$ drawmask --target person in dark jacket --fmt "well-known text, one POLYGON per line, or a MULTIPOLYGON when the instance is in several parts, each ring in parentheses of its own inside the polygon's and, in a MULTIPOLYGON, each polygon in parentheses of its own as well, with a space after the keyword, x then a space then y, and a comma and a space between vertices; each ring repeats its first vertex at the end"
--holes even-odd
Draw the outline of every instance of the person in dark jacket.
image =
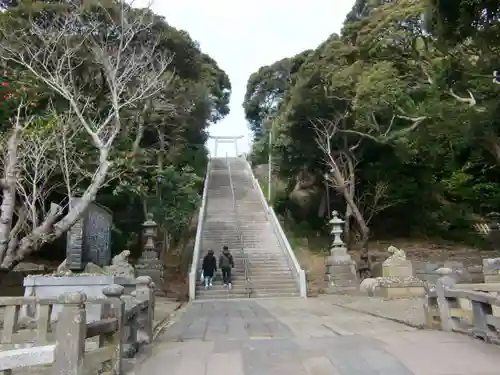
POLYGON ((224 286, 228 286, 230 290, 232 286, 231 274, 231 270, 234 266, 234 262, 233 257, 229 250, 227 246, 223 246, 223 250, 220 256, 219 261, 219 266, 222 272, 224 286))
POLYGON ((206 289, 212 286, 212 282, 214 275, 217 270, 217 261, 215 256, 213 250, 209 250, 206 256, 204 257, 202 266, 205 286, 206 289))

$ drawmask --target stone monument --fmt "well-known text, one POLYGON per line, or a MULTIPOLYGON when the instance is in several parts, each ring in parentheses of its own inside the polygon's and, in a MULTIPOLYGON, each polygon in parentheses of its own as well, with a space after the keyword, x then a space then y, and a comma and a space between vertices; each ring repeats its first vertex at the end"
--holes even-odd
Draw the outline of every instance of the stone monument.
POLYGON ((130 250, 124 250, 119 254, 113 257, 111 266, 104 267, 104 272, 108 274, 113 276, 122 277, 130 279, 135 279, 135 271, 133 266, 128 262, 128 258, 130 255, 130 250))
POLYGON ((404 279, 413 276, 413 269, 411 261, 408 260, 404 251, 397 248, 393 246, 389 246, 388 251, 391 255, 382 263, 382 277, 391 277, 402 278, 404 279))
MULTIPOLYGON (((72 271, 83 271, 88 263, 93 263, 102 267, 110 264, 111 252, 110 246, 111 237, 112 215, 108 210, 94 203, 90 203, 89 206, 84 214, 67 233, 66 256, 66 267, 72 271)), ((78 204, 81 198, 73 198, 71 204, 72 205, 78 204)))
POLYGON ((347 252, 346 246, 341 237, 344 221, 338 217, 338 212, 333 210, 330 222, 332 226, 331 234, 333 235, 333 241, 330 250, 330 256, 327 257, 326 262, 326 278, 328 282, 328 288, 329 292, 340 292, 354 290, 358 290, 358 276, 357 278, 355 263, 347 252))
POLYGON ((377 278, 377 287, 375 291, 375 295, 386 298, 392 298, 418 296, 422 296, 425 294, 424 283, 413 275, 413 267, 411 261, 407 259, 404 251, 393 246, 389 246, 388 251, 391 255, 382 264, 382 277, 377 278))
POLYGON ((155 285, 155 295, 164 295, 163 289, 164 281, 163 276, 164 266, 160 259, 155 242, 157 235, 157 224, 153 219, 153 215, 150 213, 147 214, 147 219, 143 224, 143 235, 144 245, 142 254, 135 268, 138 276, 150 276, 155 285))

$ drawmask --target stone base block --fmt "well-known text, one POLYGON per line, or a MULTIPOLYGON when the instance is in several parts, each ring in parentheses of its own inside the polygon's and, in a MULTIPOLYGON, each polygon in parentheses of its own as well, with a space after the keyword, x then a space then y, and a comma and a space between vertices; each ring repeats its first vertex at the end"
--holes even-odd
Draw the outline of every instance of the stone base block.
POLYGON ((356 269, 354 263, 346 263, 342 264, 327 265, 326 273, 332 277, 330 278, 339 279, 357 279, 356 269))
POLYGON ((336 264, 327 266, 327 272, 325 276, 325 281, 327 281, 328 285, 325 291, 330 294, 341 293, 348 293, 359 290, 359 283, 355 268, 354 263, 348 263, 346 264, 336 264))
POLYGON ((484 282, 487 283, 500 283, 500 274, 484 274, 484 282))
POLYGON ((356 284, 348 285, 344 285, 328 284, 328 285, 325 289, 325 293, 328 294, 359 294, 359 286, 356 284))
POLYGON ((395 260, 387 259, 382 265, 382 277, 395 277, 402 278, 409 277, 413 276, 413 269, 411 261, 407 260, 401 260, 397 259, 395 260))
POLYGON ((414 297, 422 297, 425 295, 425 291, 423 285, 415 283, 410 284, 390 285, 381 285, 376 288, 373 295, 379 297, 388 299, 392 299, 414 297))
MULTIPOLYGON (((135 290, 135 280, 121 277, 107 275, 63 276, 47 276, 29 276, 25 278, 23 283, 25 296, 34 296, 42 298, 57 298, 59 295, 70 292, 84 292, 88 298, 102 298, 106 297, 102 293, 103 288, 111 284, 117 284, 122 285, 125 289, 123 294, 129 294, 135 290)), ((86 312, 88 322, 99 320, 101 316, 101 305, 92 304, 88 304, 86 312)), ((24 306, 21 310, 21 318, 35 318, 37 313, 32 306, 24 306)), ((52 310, 51 321, 56 321, 62 308, 62 305, 54 305, 52 310)))

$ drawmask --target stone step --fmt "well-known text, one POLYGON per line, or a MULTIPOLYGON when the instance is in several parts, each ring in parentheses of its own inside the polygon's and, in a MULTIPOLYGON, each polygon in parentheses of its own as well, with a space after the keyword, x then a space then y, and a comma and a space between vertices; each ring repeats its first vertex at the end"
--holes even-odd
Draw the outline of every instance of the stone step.
POLYGON ((284 275, 291 277, 294 277, 294 273, 290 270, 286 270, 278 269, 280 270, 272 269, 261 269, 249 268, 249 269, 248 273, 250 278, 263 277, 261 276, 272 277, 272 278, 284 275))
POLYGON ((251 233, 253 234, 239 232, 229 229, 224 233, 210 233, 210 230, 208 230, 202 234, 202 240, 214 241, 216 240, 223 239, 237 243, 241 241, 245 243, 251 244, 278 243, 279 241, 277 237, 274 234, 263 231, 259 233, 251 233))
MULTIPOLYGON (((284 269, 289 271, 290 267, 286 260, 278 261, 271 261, 261 260, 263 261, 255 260, 247 260, 247 265, 249 268, 262 269, 274 269, 278 270, 284 269)), ((244 260, 243 258, 235 257, 233 254, 233 257, 235 264, 233 271, 237 271, 243 269, 244 260)), ((200 266, 201 268, 201 263, 204 258, 199 258, 200 266)))
POLYGON ((249 236, 244 234, 240 237, 232 236, 231 237, 229 233, 225 235, 218 235, 202 236, 201 240, 213 242, 222 240, 229 241, 233 243, 240 244, 240 243, 244 246, 251 246, 255 248, 265 249, 266 245, 267 246, 275 245, 280 243, 276 237, 264 234, 262 236, 256 235, 249 236), (257 245, 262 245, 258 248, 257 245))
MULTIPOLYGON (((273 273, 257 273, 253 272, 250 270, 248 274, 248 277, 250 281, 254 281, 258 282, 263 281, 274 281, 279 282, 286 281, 295 280, 295 276, 294 274, 290 272, 281 274, 273 273)), ((240 278, 242 279, 245 277, 243 276, 240 278)))
POLYGON ((279 298, 292 297, 296 297, 300 296, 300 292, 296 291, 297 292, 289 292, 279 291, 273 292, 261 291, 257 291, 252 293, 250 298, 279 298))
POLYGON ((246 299, 248 298, 248 294, 234 294, 234 293, 230 295, 206 295, 200 294, 202 295, 196 295, 196 300, 199 301, 223 300, 234 299, 246 299))
POLYGON ((264 289, 268 290, 283 289, 292 289, 293 291, 298 290, 298 287, 296 282, 294 281, 280 282, 271 281, 273 280, 268 281, 264 281, 258 280, 258 281, 251 279, 247 285, 253 290, 259 290, 264 289))
POLYGON ((248 291, 245 291, 245 288, 236 286, 233 283, 233 287, 230 291, 227 287, 224 287, 220 285, 215 285, 208 289, 203 288, 205 287, 198 287, 196 291, 198 295, 220 295, 237 294, 241 294, 243 295, 248 294, 248 291))
POLYGON ((243 238, 249 242, 277 241, 279 241, 275 234, 271 231, 266 229, 259 231, 246 231, 230 228, 228 228, 224 231, 220 230, 214 231, 209 228, 203 228, 202 234, 202 238, 211 239, 226 238, 229 240, 238 241, 240 238, 240 233, 243 238))
POLYGON ((261 264, 249 262, 247 265, 247 267, 250 271, 255 272, 259 271, 263 272, 278 271, 290 272, 290 268, 286 263, 280 264, 273 264, 261 263, 261 264))
POLYGON ((268 272, 275 271, 290 272, 290 268, 289 266, 284 264, 282 265, 269 265, 264 263, 260 264, 250 263, 248 265, 249 270, 253 272, 259 272, 263 273, 268 272))
POLYGON ((299 292, 299 290, 297 286, 293 286, 289 287, 285 286, 279 287, 280 286, 274 287, 271 285, 258 287, 251 285, 249 285, 249 290, 253 293, 251 294, 258 293, 294 293, 299 292))
MULTIPOLYGON (((197 300, 210 299, 220 299, 243 298, 248 298, 248 291, 242 290, 235 290, 233 286, 233 290, 223 289, 207 289, 197 290, 196 297, 197 300)), ((250 290, 250 298, 277 297, 286 297, 299 296, 300 294, 297 289, 257 289, 253 290, 250 290)))
POLYGON ((249 272, 248 276, 251 281, 276 282, 287 282, 291 280, 295 282, 295 275, 291 273, 283 274, 257 274, 250 272, 249 272))

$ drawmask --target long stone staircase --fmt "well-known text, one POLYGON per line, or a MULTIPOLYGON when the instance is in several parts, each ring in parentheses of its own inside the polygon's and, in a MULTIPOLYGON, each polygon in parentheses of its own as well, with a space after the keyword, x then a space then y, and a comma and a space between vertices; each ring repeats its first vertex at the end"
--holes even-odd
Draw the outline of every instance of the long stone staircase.
POLYGON ((235 262, 233 273, 233 288, 229 290, 223 286, 219 271, 212 288, 206 290, 198 278, 196 289, 196 299, 219 299, 299 296, 299 287, 284 250, 270 221, 258 190, 254 187, 250 169, 245 160, 238 158, 216 158, 211 160, 206 195, 207 201, 200 246, 200 251, 198 263, 201 268, 202 260, 209 249, 214 250, 217 260, 223 245, 227 245, 232 252, 235 262))

